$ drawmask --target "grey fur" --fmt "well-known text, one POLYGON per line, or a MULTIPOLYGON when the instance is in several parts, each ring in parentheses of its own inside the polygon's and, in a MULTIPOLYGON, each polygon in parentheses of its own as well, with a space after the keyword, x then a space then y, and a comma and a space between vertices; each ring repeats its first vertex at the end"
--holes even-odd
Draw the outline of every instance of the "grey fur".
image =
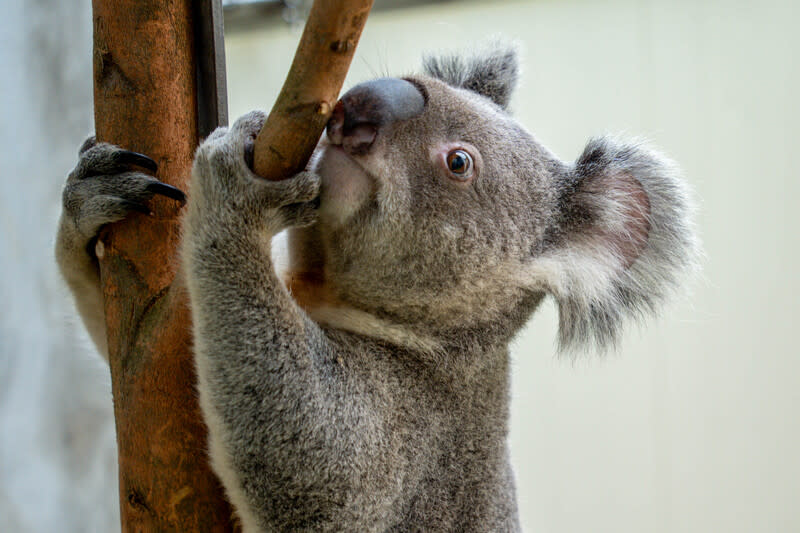
MULTIPOLYGON (((662 303, 694 268, 699 246, 695 238, 690 216, 693 210, 689 192, 676 166, 662 155, 642 142, 627 142, 607 137, 591 140, 577 162, 571 179, 577 187, 577 199, 588 210, 601 210, 591 218, 611 218, 620 216, 608 207, 608 203, 595 205, 593 198, 598 192, 587 192, 585 184, 600 177, 625 175, 633 177, 649 198, 649 208, 645 214, 649 228, 646 245, 634 261, 589 298, 585 295, 567 292, 555 295, 559 305, 560 320, 559 343, 562 350, 570 350, 593 341, 601 349, 616 344, 624 318, 639 320, 656 313, 662 303)), ((608 259, 613 261, 618 252, 611 247, 608 251, 608 259)))
POLYGON ((502 108, 507 108, 519 76, 518 54, 516 48, 509 44, 501 43, 487 48, 482 52, 469 56, 461 54, 426 56, 424 60, 424 70, 427 75, 440 79, 455 87, 459 87, 473 91, 486 97, 493 101, 502 108))
MULTIPOLYGON (((608 139, 593 140, 575 165, 558 160, 504 111, 516 77, 516 56, 504 48, 482 57, 428 60, 428 75, 410 78, 426 98, 425 109, 413 118, 379 124, 375 138, 347 155, 347 146, 323 140, 313 169, 283 182, 267 182, 253 175, 245 160, 246 147, 266 119, 257 111, 212 134, 197 151, 184 227, 183 268, 191 302, 201 407, 209 429, 211 459, 247 531, 519 531, 514 484, 507 450, 509 375, 508 344, 548 293, 556 298, 561 313, 560 342, 565 349, 591 342, 603 347, 617 339, 623 318, 651 314, 691 263, 696 251, 685 188, 671 164, 649 149, 608 139), (291 259, 288 290, 271 263, 270 238, 285 227, 290 229, 291 259), (473 156, 469 176, 453 179, 442 158, 457 148, 473 156), (304 296, 296 280, 317 279, 314 297, 304 296)), ((84 203, 66 213, 62 226, 89 227, 73 214, 94 203, 96 194, 79 195, 84 203)), ((79 271, 82 259, 74 246, 59 254, 64 271, 79 271)), ((103 180, 116 185, 131 195, 125 180, 103 180)), ((78 300, 89 298, 75 288, 78 300)))

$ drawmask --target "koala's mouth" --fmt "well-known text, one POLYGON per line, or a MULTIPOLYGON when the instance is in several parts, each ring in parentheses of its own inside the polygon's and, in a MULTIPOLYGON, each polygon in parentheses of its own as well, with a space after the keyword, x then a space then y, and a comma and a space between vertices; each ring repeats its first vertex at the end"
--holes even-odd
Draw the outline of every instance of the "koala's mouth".
POLYGON ((348 185, 345 182, 353 180, 358 181, 362 178, 366 178, 371 181, 374 177, 364 168, 363 164, 354 157, 345 149, 342 146, 330 143, 324 143, 316 164, 316 171, 322 179, 323 183, 328 182, 332 185, 334 184, 342 186, 348 185))
POLYGON ((375 186, 375 179, 364 167, 340 146, 324 142, 319 157, 316 162, 315 171, 321 176, 320 207, 320 215, 322 219, 331 222, 343 222, 358 210, 369 198, 375 186))

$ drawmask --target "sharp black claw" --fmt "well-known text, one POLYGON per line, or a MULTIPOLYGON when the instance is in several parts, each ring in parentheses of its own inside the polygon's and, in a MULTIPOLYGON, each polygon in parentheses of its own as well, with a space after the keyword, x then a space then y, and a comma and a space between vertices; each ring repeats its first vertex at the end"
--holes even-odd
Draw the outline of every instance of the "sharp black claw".
POLYGON ((181 205, 185 205, 186 201, 186 195, 179 189, 159 181, 153 181, 146 186, 147 191, 152 193, 162 195, 180 202, 181 205))
POLYGON ((247 165, 250 170, 254 170, 254 157, 255 139, 251 138, 245 139, 244 148, 244 159, 247 165))
POLYGON ((115 161, 121 164, 134 165, 144 168, 154 173, 157 171, 158 167, 157 163, 152 159, 146 155, 126 150, 120 150, 114 153, 115 161))
POLYGON ((126 200, 122 200, 121 203, 124 207, 132 211, 136 211, 145 214, 150 215, 151 211, 147 206, 134 202, 126 200))

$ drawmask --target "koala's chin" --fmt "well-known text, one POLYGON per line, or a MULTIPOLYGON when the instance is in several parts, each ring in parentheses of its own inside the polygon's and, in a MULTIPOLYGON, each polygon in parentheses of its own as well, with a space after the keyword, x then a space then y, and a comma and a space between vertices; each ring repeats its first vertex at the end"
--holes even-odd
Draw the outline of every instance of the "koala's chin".
POLYGON ((321 178, 320 201, 319 215, 321 224, 328 227, 338 227, 345 223, 368 199, 374 188, 374 181, 367 171, 340 146, 323 141, 323 145, 315 165, 315 170, 321 178))

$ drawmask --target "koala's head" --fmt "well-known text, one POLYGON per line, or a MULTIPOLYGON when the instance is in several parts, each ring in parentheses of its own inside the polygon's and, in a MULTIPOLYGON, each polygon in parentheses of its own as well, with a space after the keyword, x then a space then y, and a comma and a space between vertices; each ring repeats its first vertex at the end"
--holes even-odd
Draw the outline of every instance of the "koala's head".
POLYGON ((692 261, 695 248, 684 187, 671 163, 649 149, 608 139, 592 140, 575 163, 562 162, 546 149, 508 113, 507 107, 517 79, 517 55, 512 49, 500 48, 467 59, 459 56, 427 59, 424 75, 381 79, 358 85, 345 94, 335 108, 315 167, 323 179, 319 222, 314 230, 320 235, 326 282, 344 304, 398 323, 437 331, 523 321, 546 294, 552 295, 559 305, 561 347, 593 340, 602 346, 614 341, 623 317, 651 311, 692 261))

